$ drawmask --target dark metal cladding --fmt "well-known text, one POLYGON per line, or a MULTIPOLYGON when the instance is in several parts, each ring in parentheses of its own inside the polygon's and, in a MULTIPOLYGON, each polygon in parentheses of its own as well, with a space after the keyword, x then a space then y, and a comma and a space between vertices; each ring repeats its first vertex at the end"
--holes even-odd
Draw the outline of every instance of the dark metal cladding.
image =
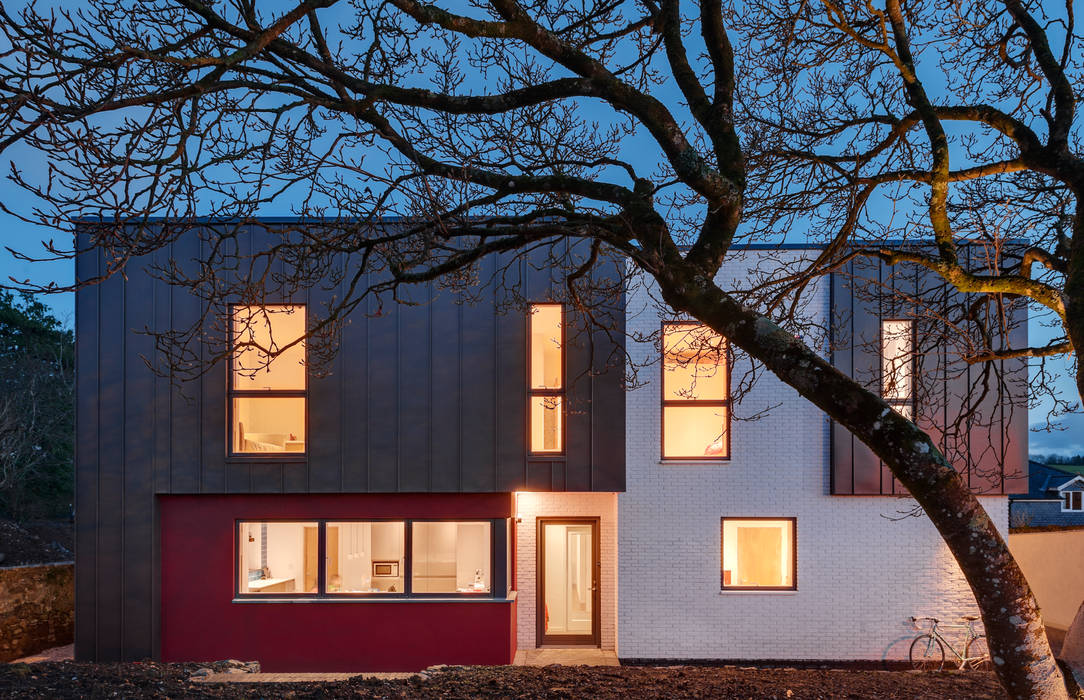
MULTIPOLYGON (((990 393, 983 395, 983 377, 980 365, 970 365, 947 348, 940 320, 920 319, 917 326, 916 413, 919 427, 928 432, 956 469, 964 475, 973 491, 980 494, 1026 493, 1027 467, 1026 360, 1000 361, 997 367, 1003 374, 1009 391, 999 397, 995 381, 991 382, 990 393), (969 416, 958 428, 953 425, 960 416, 969 416)), ((893 267, 866 260, 854 260, 832 275, 832 364, 872 390, 879 391, 880 363, 880 328, 882 320, 908 317, 907 303, 893 292, 936 301, 947 308, 968 297, 948 288, 935 274, 909 266, 893 267), (884 289, 885 294, 871 294, 871 290, 884 289)), ((897 495, 906 492, 873 453, 842 427, 833 423, 831 433, 831 493, 841 495, 897 495)), ((1013 346, 1026 346, 1026 305, 1008 304, 1013 346)), ((961 263, 973 266, 983 265, 985 252, 973 246, 961 246, 961 263)))

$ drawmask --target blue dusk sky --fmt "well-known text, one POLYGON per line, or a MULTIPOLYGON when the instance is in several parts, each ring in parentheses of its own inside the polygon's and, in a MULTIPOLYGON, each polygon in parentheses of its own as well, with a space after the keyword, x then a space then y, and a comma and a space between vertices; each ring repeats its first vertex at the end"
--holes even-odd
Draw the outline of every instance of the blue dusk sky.
MULTIPOLYGON (((69 247, 71 243, 64 232, 23 221, 19 217, 0 210, 0 284, 10 285, 12 280, 38 285, 53 283, 63 286, 73 283, 74 263, 70 260, 60 260, 31 262, 19 259, 9 248, 34 259, 48 255, 42 241, 54 240, 59 247, 69 247)), ((14 185, 7 176, 14 161, 27 179, 39 181, 46 169, 40 155, 17 145, 4 154, 2 163, 5 176, 0 182, 0 200, 6 208, 33 220, 35 203, 29 195, 14 185)), ((1031 432, 1030 453, 1035 454, 1055 453, 1084 454, 1084 415, 1077 413, 1062 418, 1062 430, 1051 432, 1031 432)), ((1072 402, 1078 400, 1068 361, 1059 358, 1047 363, 1058 374, 1057 387, 1063 398, 1072 402)), ((44 299, 53 309, 56 316, 69 326, 74 326, 74 299, 72 293, 57 293, 44 299)), ((263 208, 260 213, 265 216, 287 216, 291 214, 288 196, 280 201, 263 208)), ((1029 330, 1033 345, 1051 336, 1050 330, 1033 321, 1029 330)), ((1050 405, 1044 403, 1031 410, 1031 424, 1042 424, 1050 405)), ((792 234, 788 235, 788 242, 797 242, 801 238, 792 234)), ((334 25, 330 22, 325 22, 325 27, 334 25)))

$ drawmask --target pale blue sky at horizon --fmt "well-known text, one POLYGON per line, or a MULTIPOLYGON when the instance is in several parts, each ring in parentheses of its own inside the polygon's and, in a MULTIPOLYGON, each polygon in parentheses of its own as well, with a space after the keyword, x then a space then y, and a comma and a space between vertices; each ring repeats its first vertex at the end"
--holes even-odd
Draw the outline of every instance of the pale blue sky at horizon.
MULTIPOLYGON (((19 282, 26 280, 35 285, 43 285, 53 282, 62 286, 73 284, 74 264, 71 260, 29 262, 17 259, 6 248, 12 248, 31 257, 40 257, 47 254, 40 241, 53 239, 60 248, 70 247, 66 235, 45 227, 25 222, 0 210, 0 280, 0 284, 10 284, 10 277, 19 282)), ((5 207, 26 215, 32 211, 33 203, 28 194, 16 187, 8 176, 13 161, 31 181, 46 171, 39 155, 18 146, 3 154, 4 178, 0 183, 0 200, 5 207)), ((1033 432, 1030 437, 1030 453, 1035 454, 1055 453, 1068 454, 1084 454, 1084 416, 1078 413, 1062 419, 1064 430, 1051 433, 1033 432)), ((70 326, 74 326, 74 295, 70 293, 48 295, 44 300, 52 307, 57 317, 70 326)), ((1068 362, 1057 360, 1058 388, 1063 398, 1071 402, 1078 401, 1068 362)), ((292 214, 288 199, 260 211, 263 216, 288 216, 292 214)), ((1033 322, 1028 330, 1033 344, 1051 336, 1050 331, 1033 322)), ((1044 404, 1031 412, 1031 424, 1041 423, 1048 409, 1044 404)), ((788 239, 794 243, 799 237, 788 239)))

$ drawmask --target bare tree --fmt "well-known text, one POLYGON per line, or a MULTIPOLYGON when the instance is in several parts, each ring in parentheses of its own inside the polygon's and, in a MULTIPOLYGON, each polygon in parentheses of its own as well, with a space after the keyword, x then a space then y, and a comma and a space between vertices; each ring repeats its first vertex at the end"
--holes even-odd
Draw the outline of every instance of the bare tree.
MULTIPOLYGON (((1048 646, 1034 597, 995 526, 932 439, 877 395, 837 370, 786 327, 788 315, 753 291, 728 289, 715 282, 718 270, 746 230, 765 231, 763 217, 786 217, 787 197, 770 213, 774 141, 744 105, 757 93, 757 71, 777 65, 759 51, 755 29, 717 0, 684 7, 675 1, 561 3, 490 0, 441 6, 420 0, 355 0, 348 9, 333 0, 301 2, 269 12, 250 0, 212 4, 193 0, 92 0, 82 12, 0 9, 4 59, 0 72, 0 148, 18 144, 42 155, 49 171, 35 178, 13 164, 11 176, 42 204, 25 218, 69 231, 81 224, 112 270, 197 228, 206 241, 201 261, 171 261, 157 273, 205 299, 207 312, 186 331, 160 341, 177 367, 199 370, 185 350, 204 337, 226 298, 259 299, 268 284, 284 292, 335 277, 347 292, 329 303, 310 331, 317 341, 333 338, 335 327, 370 294, 398 297, 411 282, 466 280, 482 257, 548 247, 563 268, 572 299, 590 299, 583 287, 596 260, 619 256, 653 279, 667 305, 710 326, 872 447, 927 513, 958 561, 979 602, 999 678, 1012 697, 1065 697, 1068 690, 1048 646), (239 251, 232 222, 249 221, 284 199, 304 223, 269 229, 266 252, 239 251), (583 242, 591 253, 573 260, 567 242, 583 242)), ((872 83, 858 68, 824 80, 853 83, 894 103, 912 103, 931 141, 942 143, 928 98, 914 79, 896 87, 872 83)), ((889 0, 880 26, 861 24, 858 47, 870 31, 895 53, 904 74, 914 74, 902 8, 889 0)), ((939 144, 930 171, 932 223, 939 254, 953 255, 944 223, 946 183, 955 177, 939 144)), ((821 27, 800 22, 812 9, 779 4, 771 38, 784 45, 796 31, 815 46, 821 27)), ((947 279, 967 281, 975 291, 1021 294, 993 273, 943 267, 947 279)), ((1027 10, 1012 2, 992 6, 968 36, 981 37, 990 24, 1035 22, 1027 10)), ((837 212, 830 222, 845 240, 859 222, 837 212)), ((866 190, 847 182, 827 195, 861 200, 866 190)), ((843 108, 824 117, 832 124, 852 119, 843 108)), ((989 116, 989 122, 1015 134, 1016 123, 989 116)), ((827 17, 850 17, 831 5, 817 5, 827 17)), ((1024 34, 1037 46, 1042 30, 1024 34)))

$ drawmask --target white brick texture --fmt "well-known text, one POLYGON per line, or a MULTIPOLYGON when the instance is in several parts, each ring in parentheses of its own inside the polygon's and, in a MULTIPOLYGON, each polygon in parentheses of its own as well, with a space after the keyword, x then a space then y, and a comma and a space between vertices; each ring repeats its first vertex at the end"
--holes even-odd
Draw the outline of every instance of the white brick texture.
MULTIPOLYGON (((768 659, 905 659, 913 633, 908 616, 932 615, 948 619, 977 610, 972 595, 942 540, 926 517, 899 517, 914 505, 908 498, 829 496, 829 424, 823 413, 772 376, 764 373, 736 411, 743 416, 774 405, 769 415, 757 421, 732 421, 732 459, 717 465, 660 464, 659 366, 657 362, 639 373, 647 383, 627 395, 627 492, 617 496, 620 529, 618 535, 620 595, 617 603, 618 653, 623 658, 768 659), (784 516, 797 518, 797 592, 720 592, 720 517, 784 516)), ((630 334, 658 332, 660 318, 639 290, 632 290, 627 321, 630 334)), ((983 497, 982 502, 1001 531, 1007 532, 1007 498, 983 497)), ((653 343, 630 343, 630 353, 639 362, 658 352, 653 343)), ((827 314, 827 285, 822 283, 809 313, 827 314)))
POLYGON ((617 495, 613 493, 556 493, 522 492, 516 494, 516 511, 521 520, 516 526, 517 646, 522 649, 537 648, 537 518, 596 517, 600 519, 599 526, 601 577, 600 633, 601 649, 615 650, 617 591, 617 495))

